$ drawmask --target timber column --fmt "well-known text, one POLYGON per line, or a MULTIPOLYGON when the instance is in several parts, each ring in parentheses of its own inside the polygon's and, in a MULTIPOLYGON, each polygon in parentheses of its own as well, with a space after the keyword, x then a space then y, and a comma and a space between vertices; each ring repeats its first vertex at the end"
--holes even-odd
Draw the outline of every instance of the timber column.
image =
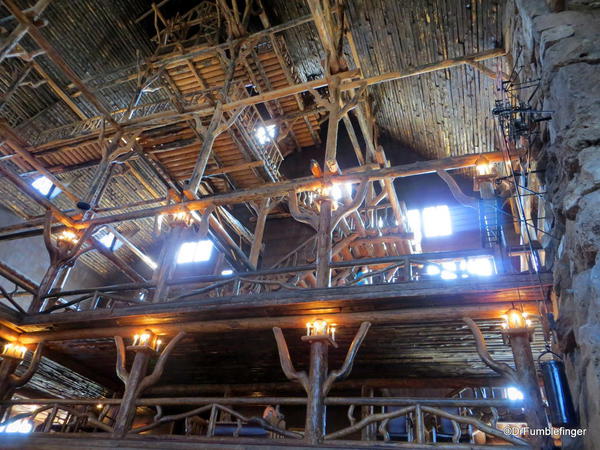
POLYGON ((331 271, 330 266, 332 254, 332 238, 331 234, 332 210, 333 201, 329 195, 319 197, 320 208, 318 220, 317 241, 317 248, 316 263, 317 267, 316 274, 316 284, 318 288, 326 287, 330 287, 331 277, 331 271))
POLYGON ((152 301, 156 303, 165 301, 168 294, 168 281, 172 274, 176 263, 176 259, 180 246, 188 228, 191 224, 191 218, 188 212, 179 212, 166 217, 168 218, 170 229, 165 237, 159 258, 159 263, 153 277, 154 284, 156 285, 152 301))
MULTIPOLYGON (((135 403, 140 393, 140 387, 143 380, 146 375, 148 364, 154 350, 141 348, 135 350, 135 357, 125 385, 125 390, 123 395, 122 402, 115 420, 114 430, 114 434, 118 436, 123 436, 130 430, 135 417, 136 407, 135 403)), ((127 349, 132 349, 135 347, 131 346, 127 349)))
POLYGON ((176 344, 184 337, 185 333, 181 332, 159 353, 163 341, 150 330, 145 330, 141 333, 134 336, 132 345, 128 346, 127 350, 133 351, 135 355, 131 370, 127 371, 125 365, 126 356, 123 339, 119 336, 115 336, 115 342, 117 350, 116 371, 118 376, 125 385, 125 389, 113 429, 113 435, 120 438, 130 431, 135 417, 137 400, 144 390, 156 383, 162 375, 166 361, 176 344), (155 356, 159 357, 151 374, 146 375, 150 359, 155 356))
POLYGON ((321 319, 315 319, 307 324, 307 335, 303 336, 302 340, 311 344, 309 375, 304 371, 296 371, 291 360, 286 341, 280 328, 276 327, 273 330, 276 341, 282 369, 288 379, 301 384, 307 394, 307 404, 304 439, 308 444, 317 445, 324 440, 326 432, 326 412, 325 399, 332 386, 336 382, 345 378, 350 374, 354 360, 371 324, 367 322, 362 323, 349 348, 343 364, 339 370, 328 371, 328 349, 330 345, 337 347, 335 336, 337 325, 321 319))
MULTIPOLYGON (((38 367, 42 355, 43 341, 37 347, 33 355, 29 366, 23 374, 18 377, 15 372, 17 368, 24 359, 28 349, 24 346, 18 343, 6 343, 1 354, 2 361, 0 364, 0 400, 10 400, 17 388, 23 386, 32 378, 38 367)), ((5 413, 8 408, 5 406, 0 406, 0 421, 2 420, 5 413)))
POLYGON ((548 426, 548 421, 546 416, 544 404, 542 399, 537 374, 530 344, 532 336, 533 330, 527 327, 522 328, 510 328, 503 331, 503 335, 504 339, 509 341, 512 350, 515 366, 518 384, 523 393, 525 406, 525 414, 527 422, 530 428, 541 429, 548 426))
POLYGON ((303 336, 302 340, 309 342, 311 346, 310 355, 310 365, 308 383, 306 420, 305 425, 305 440, 312 444, 317 444, 323 440, 326 430, 326 412, 324 387, 328 376, 328 349, 329 345, 337 346, 330 336, 325 334, 314 334, 316 335, 303 336))

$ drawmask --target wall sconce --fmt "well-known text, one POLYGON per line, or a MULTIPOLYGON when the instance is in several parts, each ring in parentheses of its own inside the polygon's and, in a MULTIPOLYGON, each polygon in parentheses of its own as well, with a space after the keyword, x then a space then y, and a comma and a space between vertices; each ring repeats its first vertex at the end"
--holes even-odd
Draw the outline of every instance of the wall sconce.
POLYGON ((309 341, 315 340, 324 339, 330 340, 333 345, 336 346, 335 341, 335 335, 337 327, 337 324, 328 322, 322 319, 314 319, 313 321, 307 322, 306 327, 306 335, 302 337, 302 340, 309 341))
POLYGON ((531 342, 533 335, 532 321, 528 317, 528 313, 515 308, 511 308, 506 313, 501 316, 504 321, 502 324, 503 333, 502 334, 505 345, 509 343, 510 335, 520 333, 528 333, 531 342))
POLYGON ((146 329, 141 333, 133 335, 133 342, 131 346, 127 347, 128 350, 138 351, 142 351, 159 352, 162 345, 162 340, 155 334, 150 330, 146 329))
POLYGON ((56 236, 57 243, 60 245, 74 245, 78 242, 79 238, 78 234, 74 230, 66 228, 56 236))
POLYGON ((4 358, 9 358, 23 360, 26 354, 28 349, 24 346, 17 343, 7 343, 4 347, 1 356, 4 358))
POLYGON ((502 325, 503 329, 522 329, 531 327, 532 323, 530 319, 527 319, 528 313, 519 310, 515 308, 510 308, 506 313, 501 316, 504 320, 504 322, 502 325))
POLYGON ((493 174, 493 169, 494 169, 492 165, 489 161, 484 155, 480 155, 478 159, 476 160, 475 165, 478 176, 488 176, 493 174))

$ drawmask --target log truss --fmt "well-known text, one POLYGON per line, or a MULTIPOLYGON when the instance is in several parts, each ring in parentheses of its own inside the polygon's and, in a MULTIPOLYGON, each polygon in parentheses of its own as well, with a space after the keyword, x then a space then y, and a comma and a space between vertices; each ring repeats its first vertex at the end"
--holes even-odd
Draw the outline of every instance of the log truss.
MULTIPOLYGON (((516 446, 528 446, 524 440, 504 435, 497 427, 499 408, 512 409, 515 404, 469 401, 327 398, 333 383, 348 376, 371 322, 387 322, 393 314, 398 322, 448 317, 448 307, 426 311, 417 303, 410 309, 336 314, 350 323, 362 322, 340 370, 327 371, 327 344, 311 342, 311 372, 295 371, 280 328, 274 330, 284 375, 302 385, 309 398, 141 399, 141 394, 162 376, 167 359, 186 331, 217 330, 233 326, 224 319, 175 321, 163 315, 221 311, 308 304, 318 301, 401 299, 441 295, 450 289, 427 285, 422 279, 424 266, 481 255, 498 258, 498 252, 421 255, 393 184, 395 178, 431 173, 441 174, 456 195, 462 194, 446 171, 475 166, 478 155, 469 155, 392 167, 381 144, 368 94, 370 86, 465 65, 492 77, 493 73, 480 62, 505 55, 504 49, 493 49, 367 77, 363 73, 343 0, 306 0, 312 14, 272 27, 260 0, 232 1, 201 2, 183 15, 166 18, 159 3, 138 19, 153 18, 155 50, 150 57, 93 79, 83 81, 41 31, 48 0, 40 0, 31 8, 22 11, 13 0, 2 0, 17 24, 0 46, 0 61, 15 57, 27 63, 1 98, 0 110, 7 107, 19 88, 47 86, 80 120, 29 134, 0 122, 0 173, 46 214, 35 217, 18 210, 26 222, 0 229, 0 241, 42 234, 52 263, 39 286, 3 263, 0 273, 24 292, 1 291, 10 306, 2 307, 0 336, 28 344, 39 342, 29 369, 20 378, 6 377, 8 394, 28 380, 37 368, 44 340, 96 338, 114 335, 117 348, 116 372, 126 387, 122 398, 63 401, 37 398, 38 409, 8 418, 2 425, 47 414, 38 432, 105 432, 115 440, 183 421, 187 435, 216 440, 217 427, 231 426, 235 439, 254 426, 269 438, 302 439, 311 444, 334 441, 371 429, 384 441, 391 442, 389 423, 403 417, 411 426, 410 445, 431 444, 427 421, 446 419, 453 424, 452 448, 472 448, 459 442, 467 426, 516 446), (183 214, 211 240, 236 273, 180 279, 171 277, 174 253, 184 233, 172 233, 158 265, 118 228, 125 223, 163 218, 183 214), (260 264, 265 224, 269 214, 287 214, 310 225, 317 233, 270 267, 260 264), (130 372, 126 370, 124 340, 138 325, 94 325, 111 319, 144 316, 160 331, 175 336, 160 355, 150 375, 146 375, 151 354, 137 352, 130 372), (325 54, 322 77, 303 82, 295 71, 282 32, 307 24, 314 26, 325 54), (67 273, 80 256, 96 251, 134 282, 68 291, 61 289, 67 273), (286 155, 320 143, 319 130, 327 122, 323 167, 313 164, 313 177, 285 181, 279 168, 286 155), (123 166, 151 198, 99 207, 123 166), (98 244, 94 234, 105 228, 154 270, 150 282, 114 253, 98 244), (283 405, 307 406, 305 432, 287 431, 278 410, 283 405), (346 127, 358 165, 342 171, 338 163, 338 124, 346 127), (43 175, 61 190, 70 208, 39 193, 25 179, 33 174, 43 175), (127 84, 135 84, 134 94, 120 110, 108 108, 101 92, 127 84), (325 405, 347 406, 349 426, 325 433, 325 405), (229 207, 253 202, 258 221, 252 234, 229 207), (74 192, 66 178, 83 167, 95 170, 86 192, 74 192), (151 423, 133 427, 137 405, 156 409, 151 423), (71 85, 63 87, 34 60, 43 56, 71 85), (251 415, 234 410, 234 406, 275 407, 271 416, 251 415), (332 188, 352 183, 354 192, 339 201, 333 199, 332 188), (190 411, 164 415, 162 407, 194 406, 190 411), (248 25, 255 14, 265 29, 250 34, 248 25), (37 48, 27 53, 19 43, 27 34, 37 48), (58 232, 74 232, 73 243, 58 242, 58 232), (356 406, 370 407, 372 412, 355 419, 356 406), (66 155, 79 152, 85 155, 73 164, 66 155), (365 283, 378 285, 378 292, 360 286, 365 283), (29 79, 34 71, 43 79, 37 83, 29 79), (108 414, 111 408, 119 410, 112 422, 108 414), (18 302, 31 299, 27 312, 18 302), (443 408, 449 406, 460 408, 456 415, 443 408), (349 48, 353 61, 346 61, 345 46, 349 48), (154 184, 143 174, 151 172, 154 184)), ((509 292, 520 296, 525 309, 544 299, 549 280, 540 278, 541 292, 522 276, 507 274, 487 284, 457 283, 453 291, 458 294, 509 292)), ((474 322, 466 317, 483 360, 490 368, 523 384, 529 381, 490 358, 474 322)), ((295 329, 307 317, 282 314, 270 322, 254 318, 240 319, 248 329, 283 324, 295 329)), ((469 303, 457 305, 456 316, 491 316, 505 303, 481 308, 469 303)), ((504 154, 493 152, 485 155, 489 162, 504 162, 504 154)), ((19 404, 3 395, 1 406, 19 404)), ((460 197, 474 207, 473 199, 460 197)))

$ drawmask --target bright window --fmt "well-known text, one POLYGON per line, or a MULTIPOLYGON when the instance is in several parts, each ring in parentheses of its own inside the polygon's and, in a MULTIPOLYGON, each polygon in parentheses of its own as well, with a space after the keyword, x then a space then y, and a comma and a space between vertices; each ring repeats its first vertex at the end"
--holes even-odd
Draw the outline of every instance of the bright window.
POLYGON ((233 270, 229 269, 224 269, 223 271, 222 269, 221 275, 224 276, 228 276, 233 274, 233 270))
POLYGON ((452 279, 457 279, 459 275, 463 278, 467 278, 473 275, 476 276, 490 276, 495 273, 495 269, 492 258, 487 256, 483 256, 464 259, 460 259, 449 261, 445 261, 438 264, 430 264, 426 266, 425 271, 427 275, 439 276, 443 279, 449 280, 452 279))
POLYGON ((452 227, 449 209, 447 205, 436 206, 424 208, 422 212, 422 216, 423 230, 425 237, 438 237, 452 235, 452 227))
POLYGON ((94 234, 94 237, 105 247, 113 250, 116 250, 122 246, 123 242, 117 239, 113 233, 105 229, 102 229, 94 234))
POLYGON ((524 396, 522 392, 518 389, 514 387, 508 387, 506 390, 506 394, 509 400, 514 400, 512 401, 519 400, 523 400, 524 396))
POLYGON ((333 184, 331 187, 330 193, 332 197, 336 200, 341 200, 342 198, 345 194, 350 195, 352 194, 352 185, 351 183, 347 183, 341 184, 337 183, 339 184, 333 184))
POLYGON ((467 271, 471 274, 481 276, 489 276, 494 273, 494 269, 491 258, 487 257, 478 257, 476 258, 471 258, 467 260, 467 271))
POLYGON ((212 253, 213 245, 210 240, 202 240, 198 241, 186 242, 181 245, 177 255, 177 263, 180 264, 196 262, 204 262, 210 260, 212 253))
POLYGON ((47 197, 53 198, 59 194, 62 191, 54 185, 47 177, 41 176, 34 180, 31 184, 38 192, 47 197))
POLYGON ((265 127, 261 126, 256 129, 255 134, 257 140, 259 144, 264 145, 271 141, 275 138, 276 132, 275 125, 268 125, 265 127))
POLYGON ((421 215, 420 211, 416 209, 407 211, 407 219, 411 230, 414 234, 414 240, 420 243, 422 239, 421 215))
POLYGON ((29 433, 32 431, 33 427, 32 423, 28 419, 22 418, 24 419, 17 420, 10 423, 6 426, 0 426, 0 433, 6 432, 7 433, 29 433))

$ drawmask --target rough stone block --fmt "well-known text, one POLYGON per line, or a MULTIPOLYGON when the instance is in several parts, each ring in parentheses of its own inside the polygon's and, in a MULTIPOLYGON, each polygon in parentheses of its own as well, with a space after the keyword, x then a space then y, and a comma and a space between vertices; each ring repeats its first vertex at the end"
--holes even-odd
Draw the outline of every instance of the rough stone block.
POLYGON ((600 71, 597 65, 585 63, 569 64, 558 69, 550 84, 549 92, 552 100, 547 104, 554 110, 549 127, 552 142, 558 141, 558 137, 562 138, 562 144, 576 150, 598 144, 600 140, 600 71))

